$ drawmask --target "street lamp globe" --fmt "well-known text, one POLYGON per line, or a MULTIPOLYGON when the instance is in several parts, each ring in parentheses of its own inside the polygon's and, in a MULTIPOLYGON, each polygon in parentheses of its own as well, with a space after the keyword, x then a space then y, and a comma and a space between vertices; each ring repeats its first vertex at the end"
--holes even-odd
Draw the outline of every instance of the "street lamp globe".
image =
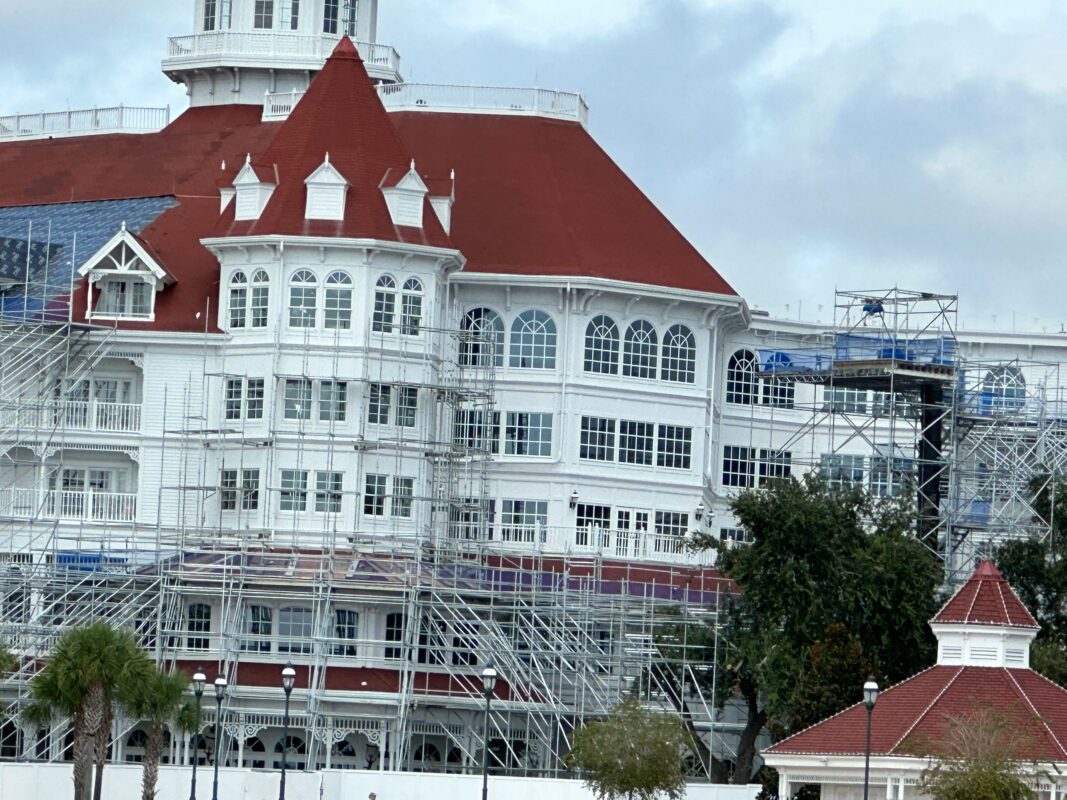
POLYGON ((192 677, 193 688, 194 694, 198 700, 202 697, 206 681, 206 677, 202 667, 199 666, 192 677))
POLYGON ((228 683, 225 677, 219 674, 214 681, 214 688, 216 700, 220 702, 225 696, 228 683))
POLYGON ((491 663, 483 669, 482 674, 483 688, 486 696, 491 696, 494 692, 498 677, 498 673, 491 663))
POLYGON ((868 710, 873 710, 878 698, 879 692, 879 687, 873 675, 869 676, 863 687, 864 704, 868 710))
POLYGON ((284 692, 288 696, 294 687, 295 682, 296 672, 291 662, 288 662, 282 670, 282 684, 284 692))

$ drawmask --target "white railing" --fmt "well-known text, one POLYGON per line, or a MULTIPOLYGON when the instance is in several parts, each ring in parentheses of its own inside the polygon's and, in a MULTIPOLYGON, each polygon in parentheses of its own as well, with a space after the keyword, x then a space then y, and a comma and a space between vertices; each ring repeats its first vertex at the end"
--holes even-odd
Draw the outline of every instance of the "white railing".
MULTIPOLYGON (((410 110, 415 111, 462 112, 533 116, 540 116, 578 122, 585 126, 588 122, 588 106, 580 94, 543 89, 403 83, 379 84, 376 88, 385 108, 392 111, 410 110)), ((304 94, 292 90, 287 92, 267 93, 264 100, 263 122, 285 120, 304 94)))
POLYGON ((79 430, 105 432, 139 432, 141 428, 141 404, 93 401, 63 401, 46 403, 40 406, 21 404, 6 404, 0 410, 0 427, 7 429, 79 430))
MULTIPOLYGON (((597 555, 609 558, 710 566, 715 562, 715 553, 711 551, 695 552, 688 547, 686 536, 674 534, 659 534, 652 532, 589 527, 512 526, 496 524, 488 532, 488 542, 508 552, 534 552, 544 554, 568 554, 597 555)), ((448 535, 452 542, 485 541, 480 533, 455 525, 448 535)))
POLYGON ((149 133, 158 131, 169 123, 170 107, 136 107, 119 105, 111 107, 0 116, 0 140, 70 136, 107 133, 149 133))
POLYGON ((23 518, 73 519, 77 520, 111 522, 133 522, 136 517, 137 496, 133 494, 114 493, 90 489, 82 491, 54 490, 40 490, 36 488, 0 488, 0 516, 23 518))
MULTIPOLYGON (((167 58, 164 62, 164 69, 181 66, 181 62, 221 56, 238 57, 249 60, 285 58, 323 62, 332 52, 341 37, 324 34, 312 36, 271 32, 257 33, 253 32, 217 31, 169 38, 167 58)), ((400 57, 393 47, 377 43, 355 42, 360 55, 370 72, 375 67, 395 72, 399 71, 400 57)))

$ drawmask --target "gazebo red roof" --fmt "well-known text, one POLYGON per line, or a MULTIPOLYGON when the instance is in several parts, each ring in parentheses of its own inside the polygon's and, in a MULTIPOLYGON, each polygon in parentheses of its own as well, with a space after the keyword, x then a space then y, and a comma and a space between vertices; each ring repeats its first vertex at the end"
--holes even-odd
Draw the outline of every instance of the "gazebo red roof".
POLYGON ((992 561, 986 561, 981 564, 965 585, 952 597, 932 620, 933 624, 950 623, 1004 626, 1037 629, 1038 624, 992 561))

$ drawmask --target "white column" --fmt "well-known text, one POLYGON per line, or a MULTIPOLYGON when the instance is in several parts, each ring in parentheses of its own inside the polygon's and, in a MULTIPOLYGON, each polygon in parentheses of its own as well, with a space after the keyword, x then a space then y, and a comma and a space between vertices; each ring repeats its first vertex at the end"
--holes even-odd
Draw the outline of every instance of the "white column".
POLYGON ((893 780, 892 776, 887 776, 886 783, 886 800, 893 800, 893 780))
POLYGON ((789 795, 789 782, 787 773, 783 771, 779 771, 779 778, 778 795, 781 800, 785 800, 789 795))

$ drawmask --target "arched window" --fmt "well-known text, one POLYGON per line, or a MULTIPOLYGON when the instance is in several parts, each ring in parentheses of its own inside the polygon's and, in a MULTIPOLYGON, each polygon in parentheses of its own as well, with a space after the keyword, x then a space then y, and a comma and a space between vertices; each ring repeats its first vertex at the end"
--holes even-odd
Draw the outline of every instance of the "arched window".
POLYGON ((289 326, 293 328, 309 328, 314 327, 316 320, 317 290, 317 280, 314 274, 307 270, 297 270, 290 282, 289 322, 289 326))
POLYGON ((244 746, 244 766, 254 769, 266 769, 266 746, 259 737, 254 736, 246 739, 244 746))
POLYGON ((373 332, 393 333, 396 303, 396 282, 390 275, 382 275, 377 281, 376 285, 375 298, 372 322, 372 328, 373 332))
POLYGON ((417 748, 414 754, 414 771, 438 771, 440 767, 441 757, 439 748, 433 743, 427 742, 417 748))
POLYGON ((631 324, 625 333, 622 372, 624 376, 651 379, 656 379, 657 351, 657 337, 654 327, 648 322, 641 319, 631 324))
POLYGON ((695 336, 689 328, 680 324, 669 327, 665 335, 662 346, 661 376, 663 380, 686 383, 695 383, 696 353, 695 336))
POLYGON ((453 773, 458 773, 462 771, 463 763, 463 755, 462 750, 458 747, 451 747, 448 752, 446 762, 446 772, 453 773))
POLYGON ((463 331, 470 335, 462 337, 459 357, 461 366, 503 366, 504 352, 504 324, 499 314, 488 308, 473 308, 465 314, 461 327, 463 331))
POLYGON ((604 374, 617 374, 619 357, 619 331, 614 321, 606 315, 600 315, 593 318, 586 327, 583 367, 585 372, 604 374))
POLYGON ((269 277, 266 271, 259 269, 253 275, 251 285, 250 319, 252 328, 261 328, 266 327, 269 301, 269 277))
POLYGON ((233 329, 246 327, 247 321, 248 283, 246 274, 242 271, 238 271, 231 275, 229 295, 229 327, 233 329))
POLYGON ((422 317, 423 287, 421 282, 416 278, 410 278, 404 282, 402 290, 401 309, 401 334, 412 336, 419 334, 422 317))
POLYGON ((523 312, 512 322, 511 331, 509 365, 516 368, 555 369, 557 332, 554 321, 542 311, 531 309, 523 312))
POLYGON ((211 605, 204 603, 194 603, 189 605, 187 612, 187 622, 186 629, 188 633, 186 645, 189 650, 207 650, 209 646, 209 635, 211 628, 211 605))
POLYGON ((754 354, 746 350, 742 350, 733 354, 728 362, 726 388, 726 403, 749 405, 756 403, 757 373, 757 360, 754 354))
POLYGON ((325 282, 325 313, 324 324, 327 329, 347 330, 351 328, 352 304, 352 279, 346 272, 336 271, 328 275, 325 282))
POLYGON ((984 382, 984 392, 988 400, 988 405, 995 411, 1003 412, 1020 410, 1024 405, 1026 400, 1026 383, 1023 374, 1019 368, 1014 366, 1001 366, 988 370, 984 382))
MULTIPOLYGON (((306 769, 306 744, 303 738, 289 734, 288 739, 288 745, 285 749, 287 768, 301 770, 306 769)), ((275 756, 273 762, 273 769, 281 769, 281 754, 283 750, 283 741, 279 740, 274 749, 275 756)))
POLYGON ((148 739, 146 732, 140 728, 136 728, 126 737, 124 760, 129 763, 139 763, 143 762, 146 747, 148 739))

